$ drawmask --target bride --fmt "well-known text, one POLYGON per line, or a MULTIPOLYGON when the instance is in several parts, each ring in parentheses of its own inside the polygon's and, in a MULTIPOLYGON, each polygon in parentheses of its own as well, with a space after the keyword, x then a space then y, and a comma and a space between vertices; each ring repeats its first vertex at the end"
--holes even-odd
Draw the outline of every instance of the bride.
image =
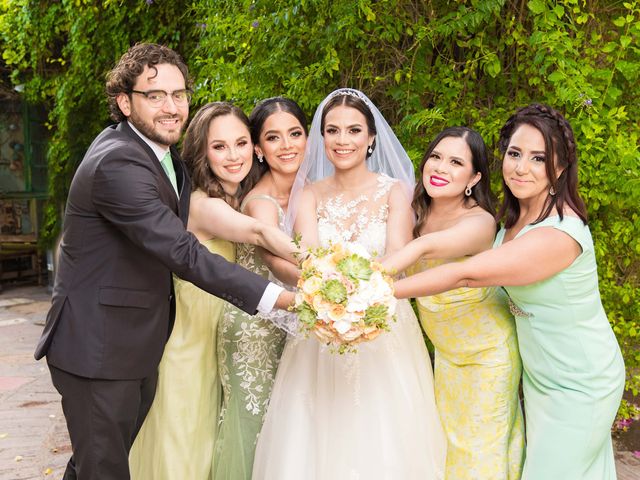
MULTIPOLYGON (((258 440, 253 472, 253 480, 322 480, 337 479, 352 480, 443 479, 446 443, 434 401, 432 369, 417 320, 408 301, 400 301, 396 310, 397 321, 392 323, 391 329, 370 342, 359 344, 357 353, 341 355, 332 352, 314 338, 289 337, 280 362, 264 424, 258 440)), ((288 222, 309 246, 326 245, 330 242, 357 242, 377 257, 397 250, 410 240, 413 219, 409 199, 414 177, 411 162, 379 111, 363 93, 352 89, 340 89, 330 94, 316 110, 305 156, 291 194, 288 222)))

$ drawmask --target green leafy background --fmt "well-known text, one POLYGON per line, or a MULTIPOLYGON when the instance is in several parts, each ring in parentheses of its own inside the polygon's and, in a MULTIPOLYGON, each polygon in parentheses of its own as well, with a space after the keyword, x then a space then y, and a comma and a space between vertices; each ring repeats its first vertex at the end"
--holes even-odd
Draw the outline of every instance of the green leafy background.
MULTIPOLYGON (((59 231, 59 214, 75 168, 93 137, 109 122, 104 92, 105 74, 129 46, 140 41, 161 42, 180 52, 189 63, 195 86, 195 107, 212 100, 233 100, 248 111, 260 99, 281 93, 298 101, 310 117, 325 94, 342 85, 363 89, 383 112, 416 163, 432 136, 447 125, 468 125, 478 130, 494 152, 500 126, 516 108, 534 101, 547 103, 564 112, 574 127, 579 148, 581 192, 587 202, 598 261, 602 297, 611 322, 624 351, 630 392, 639 393, 640 247, 640 157, 638 152, 640 48, 640 1, 567 0, 469 0, 456 2, 419 0, 340 1, 318 0, 205 0, 182 1, 0 0, 1 80, 4 88, 24 83, 27 100, 47 106, 50 137, 48 156, 50 195, 42 239, 51 243, 59 231)), ((495 163, 494 191, 499 192, 499 165, 495 163)))

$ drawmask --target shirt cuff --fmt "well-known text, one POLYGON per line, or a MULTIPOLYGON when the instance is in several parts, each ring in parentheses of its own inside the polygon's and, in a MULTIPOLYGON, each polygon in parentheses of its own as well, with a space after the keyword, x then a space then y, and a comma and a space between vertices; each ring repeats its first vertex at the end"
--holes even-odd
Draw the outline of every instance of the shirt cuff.
POLYGON ((270 313, 273 309, 276 302, 280 294, 284 290, 285 289, 275 284, 270 282, 267 286, 258 304, 257 308, 258 312, 262 314, 266 314, 270 313))

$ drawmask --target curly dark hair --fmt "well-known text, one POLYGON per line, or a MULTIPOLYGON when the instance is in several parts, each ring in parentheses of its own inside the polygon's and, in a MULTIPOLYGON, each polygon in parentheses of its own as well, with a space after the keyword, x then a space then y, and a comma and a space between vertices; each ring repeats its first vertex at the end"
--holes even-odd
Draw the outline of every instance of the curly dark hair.
POLYGON ((462 138, 468 146, 472 154, 472 166, 474 173, 481 172, 481 177, 478 183, 471 188, 471 195, 468 199, 467 206, 471 207, 477 205, 492 215, 496 215, 491 198, 489 164, 486 146, 481 135, 473 129, 458 126, 447 128, 440 132, 428 146, 418 170, 418 175, 420 179, 416 184, 413 197, 412 206, 417 216, 417 221, 413 230, 414 237, 417 238, 428 214, 431 202, 431 198, 428 194, 422 180, 423 171, 426 163, 433 151, 442 140, 449 137, 462 138))
POLYGON ((155 70, 155 65, 162 64, 168 64, 175 65, 181 72, 188 88, 190 83, 187 66, 180 55, 166 46, 150 43, 137 43, 123 54, 114 68, 107 74, 106 89, 110 114, 111 118, 118 123, 126 119, 126 117, 117 105, 116 97, 123 93, 130 95, 138 77, 143 72, 145 67, 155 70))
MULTIPOLYGON (((555 207, 558 211, 558 215, 562 220, 565 203, 575 212, 583 222, 587 225, 587 213, 585 204, 578 192, 578 161, 574 133, 569 123, 561 113, 549 106, 541 104, 532 104, 517 110, 507 121, 501 130, 498 145, 499 150, 503 158, 513 134, 519 126, 525 124, 534 127, 542 134, 545 144, 545 170, 551 186, 556 191, 554 195, 549 194, 546 201, 545 207, 539 216, 532 224, 536 224, 547 218, 555 207), (556 168, 563 170, 556 180, 556 168)), ((499 220, 505 218, 505 227, 509 228, 515 224, 520 214, 520 208, 518 200, 509 189, 503 179, 504 201, 497 216, 499 220)))
POLYGON ((209 127, 212 121, 218 117, 229 115, 233 115, 245 125, 250 133, 250 125, 246 114, 238 107, 228 102, 210 102, 198 110, 188 127, 184 137, 181 155, 186 165, 192 180, 192 190, 200 189, 212 198, 222 198, 233 207, 237 209, 245 195, 254 187, 261 175, 254 153, 252 157, 252 166, 248 175, 242 181, 235 195, 231 196, 225 192, 219 180, 210 168, 206 153, 209 127))

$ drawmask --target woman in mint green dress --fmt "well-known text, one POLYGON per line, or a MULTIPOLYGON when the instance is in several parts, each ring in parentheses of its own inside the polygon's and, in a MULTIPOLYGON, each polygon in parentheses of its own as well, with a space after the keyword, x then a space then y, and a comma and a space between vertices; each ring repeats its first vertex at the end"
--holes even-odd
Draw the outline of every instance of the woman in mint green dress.
POLYGON ((515 317, 520 351, 522 359, 526 425, 526 456, 522 479, 527 480, 616 480, 616 475, 610 429, 621 399, 625 378, 624 365, 619 347, 601 304, 593 243, 586 221, 586 209, 577 192, 577 160, 574 137, 570 126, 560 113, 547 106, 535 104, 516 111, 501 130, 500 147, 503 157, 503 177, 505 189, 505 202, 499 215, 505 220, 505 226, 498 234, 493 249, 479 254, 463 262, 443 265, 396 282, 396 295, 401 298, 430 295, 460 287, 504 286, 510 298, 510 308, 515 317))
MULTIPOLYGON (((214 480, 242 480, 251 478, 255 448, 270 396, 272 386, 286 337, 286 332, 267 319, 248 315, 228 303, 218 328, 218 362, 223 393, 222 409, 214 457, 214 480)), ((240 211, 265 223, 282 229, 290 191, 296 174, 304 156, 307 133, 304 113, 296 103, 287 98, 275 97, 263 101, 255 107, 250 116, 251 134, 258 160, 265 172, 255 186, 244 198, 240 211)), ((267 277, 270 270, 281 280, 294 285, 298 275, 297 268, 293 263, 248 244, 237 244, 236 263, 267 277)))

